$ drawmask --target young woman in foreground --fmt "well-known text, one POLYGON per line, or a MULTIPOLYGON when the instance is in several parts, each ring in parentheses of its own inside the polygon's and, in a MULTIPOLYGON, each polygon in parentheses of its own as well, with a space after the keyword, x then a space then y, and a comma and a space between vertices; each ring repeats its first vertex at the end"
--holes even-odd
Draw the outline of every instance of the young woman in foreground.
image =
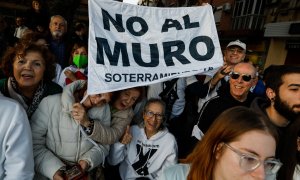
POLYGON ((275 152, 278 136, 274 128, 269 121, 253 111, 244 107, 234 107, 223 112, 216 120, 200 142, 197 145, 192 153, 185 159, 181 161, 184 164, 175 165, 165 170, 161 179, 180 180, 178 179, 197 180, 228 180, 237 179, 241 180, 248 179, 264 179, 269 175, 277 173, 282 164, 279 161, 275 159, 275 152))

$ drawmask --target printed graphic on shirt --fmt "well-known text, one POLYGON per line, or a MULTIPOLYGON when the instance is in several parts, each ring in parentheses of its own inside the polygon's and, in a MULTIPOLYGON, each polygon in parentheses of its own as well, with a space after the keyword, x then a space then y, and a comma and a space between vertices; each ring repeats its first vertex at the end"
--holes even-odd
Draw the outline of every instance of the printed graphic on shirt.
POLYGON ((140 176, 145 176, 149 175, 148 168, 148 160, 155 154, 159 147, 159 145, 153 145, 145 144, 140 142, 138 143, 141 143, 136 145, 137 151, 138 161, 132 164, 133 169, 138 173, 136 174, 142 175, 140 176), (143 148, 149 149, 148 150, 144 155, 143 152, 143 148))

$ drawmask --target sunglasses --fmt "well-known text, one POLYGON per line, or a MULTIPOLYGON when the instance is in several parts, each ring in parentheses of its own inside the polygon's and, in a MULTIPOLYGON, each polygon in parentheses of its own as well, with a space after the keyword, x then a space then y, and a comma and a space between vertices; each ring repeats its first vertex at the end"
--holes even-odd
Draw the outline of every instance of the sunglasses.
POLYGON ((251 77, 253 76, 246 74, 241 74, 236 72, 232 72, 229 74, 232 79, 237 79, 241 76, 242 76, 242 80, 246 82, 248 82, 252 79, 255 79, 251 77))

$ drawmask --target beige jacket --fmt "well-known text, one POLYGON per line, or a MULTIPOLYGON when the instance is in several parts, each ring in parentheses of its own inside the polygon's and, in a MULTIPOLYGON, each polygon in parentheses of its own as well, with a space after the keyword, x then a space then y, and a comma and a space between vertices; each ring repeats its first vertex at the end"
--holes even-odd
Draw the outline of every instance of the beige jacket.
POLYGON ((119 140, 124 133, 126 129, 127 125, 129 125, 130 124, 134 114, 132 108, 130 108, 122 111, 118 111, 112 114, 111 126, 109 127, 105 126, 102 122, 99 121, 94 123, 94 128, 93 132, 90 136, 92 139, 102 144, 113 144, 119 140))

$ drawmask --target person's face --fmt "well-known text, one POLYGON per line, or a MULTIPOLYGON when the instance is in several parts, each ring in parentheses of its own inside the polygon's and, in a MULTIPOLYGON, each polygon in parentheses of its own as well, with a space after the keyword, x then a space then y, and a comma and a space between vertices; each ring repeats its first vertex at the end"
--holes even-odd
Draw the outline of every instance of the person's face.
POLYGON ((257 81, 256 82, 255 73, 255 69, 251 64, 245 63, 240 63, 235 66, 232 73, 241 75, 236 79, 233 78, 233 75, 231 76, 229 81, 230 85, 230 92, 233 97, 237 100, 241 101, 245 100, 251 87, 255 85, 257 81), (249 81, 245 81, 242 76, 244 75, 249 76, 250 74, 251 78, 249 81))
POLYGON ((161 125, 163 121, 163 115, 164 117, 163 111, 163 107, 161 104, 157 103, 150 103, 148 107, 143 113, 143 117, 145 126, 145 130, 148 138, 157 133, 158 132, 161 125))
POLYGON ((15 59, 13 63, 13 74, 17 82, 19 87, 22 89, 26 88, 30 89, 34 89, 38 87, 39 84, 42 80, 44 75, 45 69, 45 61, 41 54, 38 52, 27 52, 27 54, 23 57, 15 57, 15 59))
POLYGON ((226 47, 225 54, 225 63, 229 65, 235 65, 241 62, 242 62, 245 57, 245 50, 244 50, 241 48, 237 46, 231 46, 227 48, 226 47))
POLYGON ((40 8, 40 3, 37 1, 33 1, 32 4, 32 6, 35 11, 39 11, 41 7, 40 8))
POLYGON ((49 28, 51 33, 54 38, 61 38, 67 30, 66 24, 65 24, 64 20, 60 17, 54 17, 51 22, 50 21, 49 28))
POLYGON ((139 97, 140 96, 140 92, 136 89, 127 89, 120 92, 120 96, 116 100, 113 105, 117 110, 125 110, 131 108, 132 106, 136 101, 139 97))
POLYGON ((278 96, 276 94, 275 98, 274 103, 274 108, 282 115, 289 120, 293 120, 296 116, 300 114, 300 74, 294 73, 291 74, 287 74, 282 77, 283 84, 279 87, 279 91, 278 96))
POLYGON ((73 56, 78 55, 88 55, 88 53, 86 49, 84 48, 86 47, 79 47, 81 48, 77 48, 73 53, 73 56))
MULTIPOLYGON (((103 93, 101 94, 89 95, 85 100, 83 103, 83 106, 86 108, 96 107, 100 107, 107 103, 109 103, 111 99, 112 93, 103 93)), ((87 92, 85 92, 84 94, 85 96, 87 92)))
POLYGON ((23 23, 23 21, 21 17, 17 17, 16 20, 16 24, 17 26, 21 26, 23 23))
MULTIPOLYGON (((263 162, 262 164, 252 171, 246 171, 240 167, 240 156, 232 150, 228 148, 224 143, 221 148, 217 150, 216 157, 216 163, 214 171, 214 179, 231 180, 263 180, 266 178, 265 173, 264 166, 263 162)), ((245 133, 240 136, 236 141, 227 143, 229 145, 233 148, 240 152, 244 154, 258 157, 260 161, 270 160, 274 159, 275 155, 276 143, 274 138, 269 134, 263 131, 257 130, 253 130, 245 133)))

